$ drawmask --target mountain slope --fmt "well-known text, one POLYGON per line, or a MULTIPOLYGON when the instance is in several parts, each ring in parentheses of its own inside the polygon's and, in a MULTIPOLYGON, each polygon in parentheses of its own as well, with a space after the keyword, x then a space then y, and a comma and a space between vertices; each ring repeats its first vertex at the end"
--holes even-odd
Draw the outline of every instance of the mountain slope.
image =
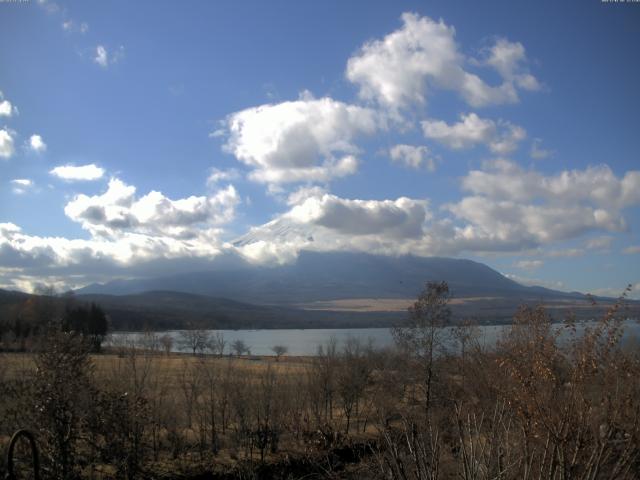
POLYGON ((219 267, 208 271, 146 279, 118 280, 102 285, 94 284, 78 290, 78 294, 99 293, 117 295, 132 294, 158 290, 188 293, 230 299, 254 304, 281 305, 354 298, 415 298, 427 281, 447 281, 454 297, 497 297, 551 299, 585 298, 580 294, 559 292, 538 287, 525 287, 483 264, 469 260, 432 257, 428 258, 409 256, 392 257, 372 255, 361 253, 337 252, 326 253, 302 252, 295 263, 274 267, 254 266, 241 262, 221 262, 219 267))

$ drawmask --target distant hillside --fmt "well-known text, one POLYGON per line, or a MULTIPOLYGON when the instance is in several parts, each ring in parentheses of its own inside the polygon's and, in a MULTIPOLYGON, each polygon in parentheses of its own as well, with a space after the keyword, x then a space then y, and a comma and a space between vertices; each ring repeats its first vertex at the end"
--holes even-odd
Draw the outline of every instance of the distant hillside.
POLYGON ((119 295, 161 290, 196 294, 229 299, 253 304, 274 305, 288 305, 319 301, 354 298, 415 298, 427 281, 447 281, 454 297, 507 297, 515 300, 524 299, 554 300, 561 299, 584 299, 584 295, 555 291, 539 287, 525 287, 509 279, 482 263, 461 259, 407 256, 393 257, 344 252, 319 253, 303 252, 295 263, 275 267, 252 266, 238 259, 221 261, 219 267, 206 271, 154 278, 112 281, 103 285, 94 284, 78 290, 79 294, 97 293, 119 295))
MULTIPOLYGON (((95 302, 103 308, 109 316, 113 330, 165 330, 190 328, 229 329, 322 328, 350 328, 389 327, 403 320, 407 316, 406 308, 402 307, 387 311, 375 310, 375 300, 370 299, 372 308, 365 310, 346 310, 340 308, 345 302, 308 303, 308 309, 279 306, 254 305, 230 300, 180 292, 160 291, 151 291, 138 294, 122 295, 88 294, 76 295, 76 301, 84 303, 95 302)), ((520 303, 537 303, 537 301, 495 297, 467 299, 454 298, 451 305, 454 319, 473 318, 480 324, 492 324, 509 323, 520 303)), ((544 303, 556 320, 561 320, 570 309, 580 318, 593 318, 611 305, 611 301, 606 301, 595 307, 587 300, 561 299, 544 303)), ((11 322, 23 303, 30 299, 38 299, 35 295, 0 290, 0 323, 11 322)), ((631 301, 629 315, 638 318, 640 314, 640 303, 631 301)), ((395 304, 408 306, 413 299, 399 299, 395 304)), ((368 299, 360 299, 346 304, 360 304, 368 299)), ((60 305, 63 309, 67 298, 59 298, 60 305)))

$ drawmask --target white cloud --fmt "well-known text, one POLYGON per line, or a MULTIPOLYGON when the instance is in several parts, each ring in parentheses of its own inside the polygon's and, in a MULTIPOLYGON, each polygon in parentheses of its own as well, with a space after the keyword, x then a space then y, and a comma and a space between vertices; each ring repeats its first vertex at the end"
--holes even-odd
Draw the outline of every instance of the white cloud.
POLYGON ((47 150, 47 146, 40 135, 36 134, 30 136, 29 143, 29 148, 33 151, 37 153, 41 153, 47 150))
POLYGON ((14 144, 14 138, 15 132, 5 127, 4 129, 0 129, 0 158, 8 159, 13 155, 15 151, 14 144))
POLYGON ((78 23, 71 19, 63 20, 62 27, 66 32, 75 33, 79 33, 84 34, 89 31, 89 26, 86 22, 82 22, 78 23))
POLYGON ((326 194, 321 197, 309 197, 302 203, 294 207, 285 215, 297 223, 318 225, 341 234, 352 235, 379 235, 399 238, 418 237, 422 235, 422 226, 426 218, 426 202, 402 197, 396 200, 355 200, 343 199, 334 195, 326 194))
POLYGON ((455 29, 442 21, 438 21, 412 13, 403 13, 402 18, 403 26, 382 39, 368 42, 347 62, 346 77, 360 87, 359 94, 361 98, 375 101, 394 110, 425 102, 430 87, 457 91, 469 105, 476 107, 495 104, 513 103, 518 101, 517 88, 534 90, 538 82, 532 76, 521 72, 526 61, 522 45, 499 41, 491 52, 487 65, 500 70, 504 82, 497 86, 488 85, 477 75, 465 69, 466 58, 460 52, 455 41, 455 29), (522 47, 522 52, 511 52, 513 44, 522 47))
POLYGON ((12 182, 11 183, 18 185, 27 187, 33 185, 33 184, 32 180, 28 179, 14 179, 10 181, 12 182))
MULTIPOLYGON (((149 276, 168 272, 189 271, 206 268, 207 263, 223 252, 221 225, 232 220, 240 198, 232 185, 205 196, 194 196, 172 200, 156 190, 137 198, 135 187, 113 178, 105 192, 96 196, 77 195, 65 206, 65 214, 89 232, 90 239, 73 239, 57 237, 44 237, 25 234, 19 226, 9 223, 0 224, 0 287, 24 288, 39 282, 53 282, 66 288, 79 286, 90 281, 103 281, 118 276, 149 276)), ((31 186, 29 179, 17 179, 11 184, 22 187, 31 186)))
POLYGON ((108 55, 107 51, 105 47, 99 44, 96 48, 96 54, 94 58, 94 61, 99 65, 104 68, 108 67, 109 62, 108 55))
POLYGON ((224 148, 241 162, 253 168, 248 177, 253 181, 270 184, 280 184, 300 182, 327 182, 334 178, 354 174, 358 167, 358 149, 353 140, 360 135, 371 134, 382 127, 380 118, 373 110, 343 103, 329 98, 316 99, 305 93, 299 100, 253 107, 230 115, 226 120, 229 136, 224 148))
POLYGON ((104 45, 97 45, 95 49, 93 60, 96 63, 102 68, 106 68, 120 61, 124 56, 124 48, 125 47, 121 46, 114 50, 109 51, 104 45))
POLYGON ((394 163, 399 163, 411 168, 418 169, 423 168, 431 172, 435 172, 437 162, 435 157, 431 153, 427 146, 415 146, 403 144, 399 144, 392 147, 389 152, 390 157, 394 163))
POLYGON ((518 42, 511 42, 503 38, 498 38, 495 44, 488 50, 488 54, 486 60, 486 64, 492 66, 502 77, 506 81, 524 90, 534 91, 540 89, 541 87, 537 79, 526 70, 527 59, 524 46, 518 42))
POLYGON ((532 142, 530 152, 530 156, 535 160, 539 160, 548 158, 552 156, 553 152, 549 150, 542 148, 542 140, 536 137, 532 142))
POLYGON ((628 254, 639 254, 640 252, 640 245, 631 245, 633 246, 626 247, 623 251, 623 253, 628 254))
POLYGON ((524 270, 534 270, 540 268, 545 263, 541 260, 520 260, 520 261, 515 262, 514 267, 524 270))
POLYGON ((4 116, 9 117, 12 115, 13 109, 12 105, 8 100, 4 100, 0 102, 0 116, 4 116))
POLYGON ((505 273, 504 275, 508 278, 526 286, 539 286, 556 290, 567 291, 566 285, 560 281, 554 281, 525 277, 513 274, 505 273))
POLYGON ((640 299, 640 283, 635 283, 630 285, 630 292, 626 290, 628 286, 621 286, 617 288, 602 288, 591 290, 589 293, 593 295, 600 296, 604 296, 614 298, 619 298, 623 293, 627 293, 627 298, 636 299, 640 299))
POLYGON ((586 203, 609 210, 616 210, 640 203, 640 171, 629 171, 621 178, 617 178, 608 165, 590 166, 583 170, 563 171, 557 175, 545 176, 533 170, 524 170, 515 163, 505 160, 485 163, 485 170, 472 170, 463 180, 463 188, 473 193, 496 199, 506 199, 521 202, 532 202, 535 198, 542 199, 551 204, 562 205, 587 202, 586 203))
POLYGON ((33 180, 21 178, 23 179, 13 179, 10 183, 12 184, 14 193, 20 195, 26 193, 28 189, 34 186, 33 180))
POLYGON ((172 200, 157 191, 152 191, 140 198, 136 198, 136 188, 115 178, 110 180, 107 190, 103 194, 94 196, 78 195, 65 206, 65 214, 74 221, 82 224, 83 228, 89 231, 95 236, 104 236, 115 237, 125 232, 157 236, 165 236, 181 239, 196 238, 202 225, 217 225, 229 222, 234 218, 235 208, 241 199, 232 185, 209 196, 191 196, 187 198, 172 200))
POLYGON ((440 120, 426 120, 421 123, 425 137, 436 141, 452 149, 467 149, 479 144, 484 144, 494 153, 501 155, 512 153, 526 136, 526 132, 523 128, 501 120, 497 122, 479 117, 476 113, 460 114, 460 121, 450 125, 440 120))
POLYGON ((585 248, 591 250, 609 250, 613 241, 613 237, 605 235, 604 236, 600 236, 589 239, 585 242, 585 248))
POLYGON ((2 92, 0 90, 0 117, 11 117, 12 115, 17 113, 17 109, 10 101, 5 99, 2 92))
POLYGON ((373 253, 390 254, 410 253, 412 245, 420 241, 424 234, 423 227, 430 214, 428 210, 428 202, 404 197, 393 200, 371 200, 345 199, 316 190, 305 189, 295 198, 290 197, 290 201, 299 200, 291 209, 265 225, 252 228, 250 232, 234 243, 240 253, 254 262, 272 262, 285 263, 294 259, 301 250, 317 250, 321 251, 344 250, 364 251, 373 253))
POLYGON ((287 205, 292 206, 296 205, 301 204, 305 201, 310 198, 318 197, 322 197, 328 193, 326 189, 322 187, 318 186, 304 186, 306 187, 301 187, 288 195, 287 201, 287 205))
POLYGON ((221 252, 220 231, 216 229, 201 229, 197 236, 186 240, 163 235, 149 235, 127 232, 123 232, 115 238, 96 237, 89 239, 71 239, 60 237, 44 237, 25 234, 17 225, 5 223, 0 226, 0 282, 4 287, 28 289, 39 282, 58 283, 65 288, 79 287, 90 281, 104 281, 117 276, 141 276, 156 275, 162 272, 192 271, 202 267, 221 252))
POLYGON ((232 169, 220 170, 222 169, 212 168, 209 176, 207 179, 207 185, 213 185, 223 181, 231 181, 239 179, 241 176, 240 172, 236 169, 230 168, 232 169))
POLYGON ((89 165, 76 166, 70 165, 58 166, 49 171, 50 174, 66 181, 93 181, 102 178, 104 174, 104 169, 93 164, 87 164, 89 165))
MULTIPOLYGON (((583 247, 557 249, 549 248, 561 242, 574 240, 588 233, 624 231, 627 227, 622 209, 640 203, 634 189, 640 188, 640 176, 632 170, 619 179, 605 166, 548 175, 523 169, 509 161, 499 160, 486 163, 484 170, 471 171, 462 181, 462 189, 472 193, 459 201, 441 206, 438 217, 433 217, 427 209, 428 201, 403 198, 396 200, 348 200, 327 193, 320 187, 305 187, 289 196, 288 203, 292 208, 261 227, 255 227, 235 244, 239 250, 254 261, 291 262, 300 250, 352 250, 394 255, 409 253, 423 256, 523 252, 548 257, 571 257, 585 254, 590 249, 607 248, 611 241, 611 236, 603 235, 585 239, 583 247)), ((541 264, 542 260, 529 260, 517 266, 530 269, 541 264)))
POLYGON ((589 232, 610 232, 623 231, 628 227, 622 212, 623 208, 640 203, 640 172, 630 170, 620 179, 606 166, 590 167, 584 170, 565 171, 556 175, 546 176, 534 171, 526 171, 513 163, 502 160, 487 164, 485 170, 471 171, 463 180, 462 187, 473 194, 445 207, 462 226, 452 226, 453 239, 450 243, 454 250, 489 251, 519 251, 575 238, 589 232))

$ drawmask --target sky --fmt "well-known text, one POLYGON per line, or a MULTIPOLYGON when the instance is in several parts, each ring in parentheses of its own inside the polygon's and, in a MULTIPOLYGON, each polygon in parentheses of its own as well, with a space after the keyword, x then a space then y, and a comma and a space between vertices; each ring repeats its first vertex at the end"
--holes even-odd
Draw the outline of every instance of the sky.
POLYGON ((32 291, 45 284, 63 290, 94 282, 204 270, 229 253, 258 265, 293 263, 301 251, 360 251, 378 254, 460 257, 480 261, 521 283, 616 296, 630 283, 633 297, 640 298, 640 54, 640 3, 600 1, 394 1, 224 1, 208 2, 0 0, 0 288, 32 291))

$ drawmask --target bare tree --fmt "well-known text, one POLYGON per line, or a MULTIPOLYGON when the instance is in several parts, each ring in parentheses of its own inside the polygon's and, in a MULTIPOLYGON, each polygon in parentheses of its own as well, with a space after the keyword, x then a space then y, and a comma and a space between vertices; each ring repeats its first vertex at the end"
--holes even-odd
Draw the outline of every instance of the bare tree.
POLYGON ((168 334, 163 334, 159 339, 159 341, 166 355, 169 355, 173 346, 173 338, 168 334))
POLYGON ((276 361, 279 361, 280 357, 288 352, 288 347, 287 347, 283 345, 276 345, 271 348, 271 349, 274 353, 276 356, 276 361))
POLYGON ((231 345, 232 351, 237 355, 235 356, 240 356, 246 353, 250 355, 250 350, 246 343, 242 340, 240 339, 236 339, 231 345))
POLYGON ((222 332, 216 331, 210 338, 208 347, 210 351, 220 357, 224 356, 224 351, 227 343, 222 332))
POLYGON ((351 422, 354 412, 357 416, 360 402, 363 396, 372 371, 372 365, 365 349, 359 340, 355 338, 348 338, 343 348, 341 361, 337 373, 337 388, 346 422, 345 433, 349 433, 351 422))
POLYGON ((210 343, 210 335, 208 331, 200 329, 190 329, 188 330, 184 330, 180 332, 180 343, 183 348, 191 350, 194 356, 197 353, 203 353, 210 343))
POLYGON ((432 388, 434 376, 434 362, 436 351, 442 344, 442 328, 450 323, 451 313, 448 303, 450 298, 449 288, 446 282, 428 282, 415 303, 408 309, 409 315, 405 324, 393 329, 394 337, 399 344, 409 350, 418 360, 421 366, 422 374, 422 382, 424 389, 424 397, 425 412, 428 413, 432 397, 432 388))

